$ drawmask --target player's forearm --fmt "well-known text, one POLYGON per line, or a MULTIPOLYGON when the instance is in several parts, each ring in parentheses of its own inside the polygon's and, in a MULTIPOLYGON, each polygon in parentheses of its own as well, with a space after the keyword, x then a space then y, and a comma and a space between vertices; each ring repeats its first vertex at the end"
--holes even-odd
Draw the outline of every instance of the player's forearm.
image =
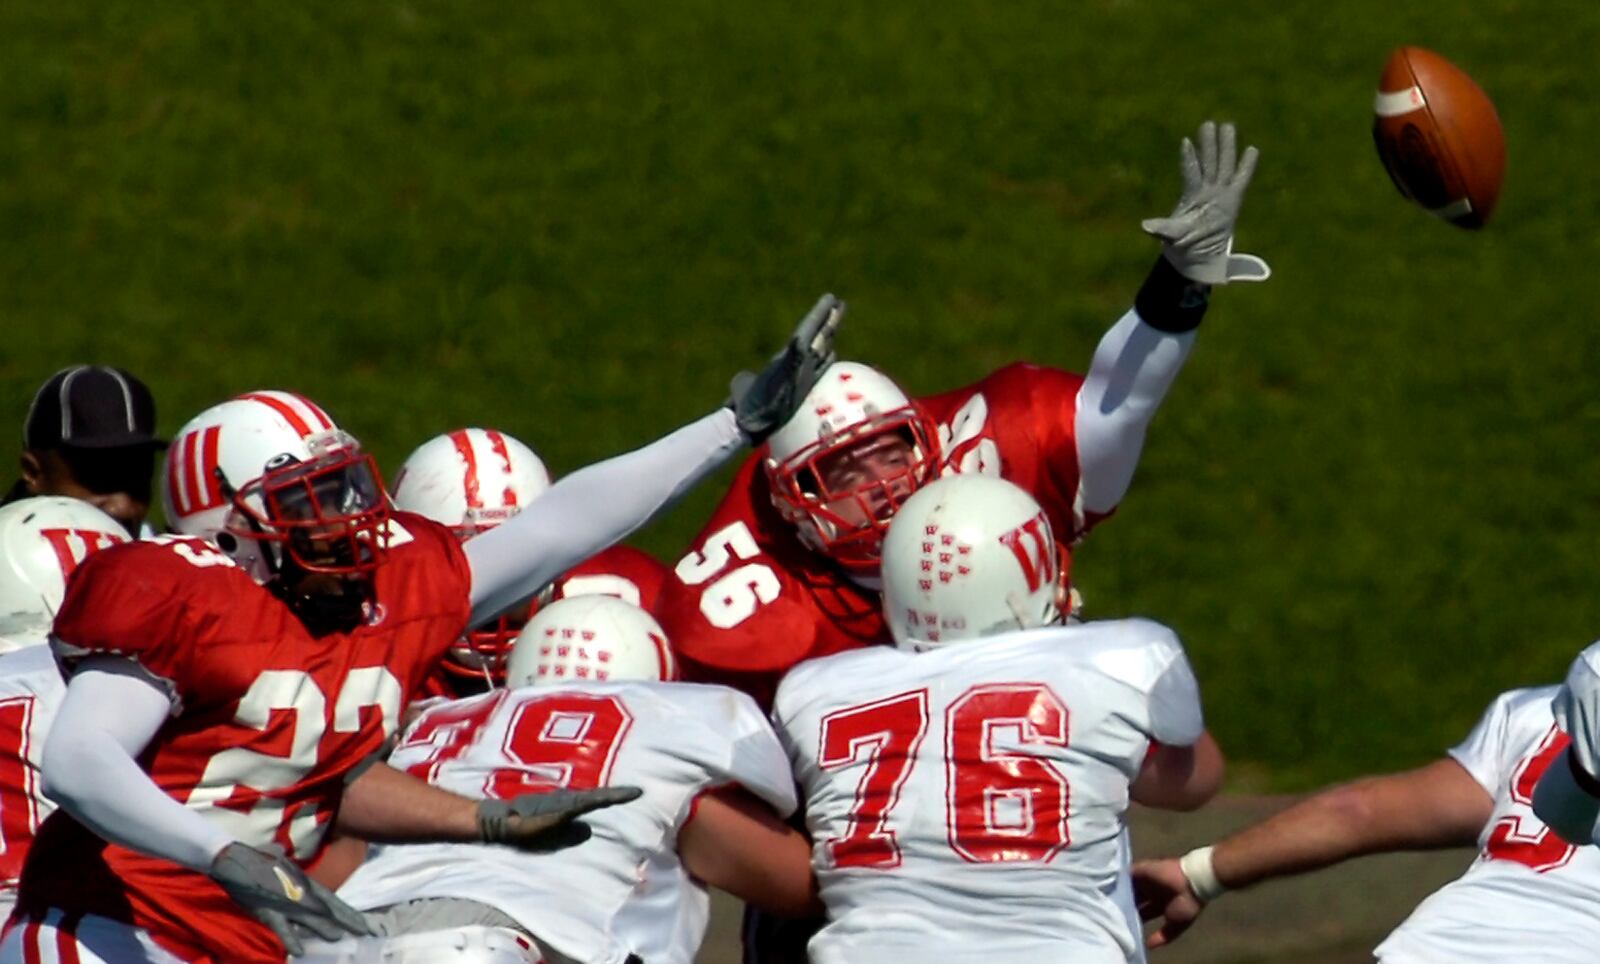
POLYGON ((373 842, 476 842, 480 840, 476 801, 445 790, 384 764, 369 767, 345 788, 336 824, 339 832, 373 842))
POLYGON ((144 682, 125 675, 96 671, 86 664, 73 678, 45 746, 41 771, 44 792, 86 827, 107 841, 205 872, 221 849, 234 841, 230 835, 160 790, 134 759, 166 721, 170 705, 165 695, 144 682))
POLYGON ((1084 509, 1093 513, 1107 513, 1117 506, 1130 486, 1149 424, 1185 362, 1195 339, 1194 331, 1168 332, 1155 327, 1136 310, 1126 313, 1102 338, 1078 395, 1075 428, 1084 509))
POLYGON ((721 409, 637 450, 591 465, 561 479, 527 508, 502 525, 467 542, 463 547, 471 569, 472 626, 526 599, 569 568, 629 535, 747 444, 730 409, 721 409))

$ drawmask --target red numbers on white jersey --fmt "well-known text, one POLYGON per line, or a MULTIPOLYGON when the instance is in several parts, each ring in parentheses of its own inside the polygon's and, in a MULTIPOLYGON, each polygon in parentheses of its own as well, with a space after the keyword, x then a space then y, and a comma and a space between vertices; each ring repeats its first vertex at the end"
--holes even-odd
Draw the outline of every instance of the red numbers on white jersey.
POLYGON ((709 623, 718 629, 730 629, 752 616, 760 605, 774 601, 781 592, 781 584, 773 570, 763 563, 749 562, 723 574, 731 561, 752 559, 760 554, 760 550, 744 521, 736 521, 710 535, 699 551, 692 551, 679 561, 675 569, 676 576, 686 585, 695 586, 722 575, 703 590, 700 599, 700 609, 709 623))
MULTIPOLYGON (((620 696, 558 692, 545 697, 523 698, 517 705, 506 728, 500 752, 515 765, 493 769, 479 788, 485 797, 506 799, 525 793, 562 789, 591 789, 608 784, 617 755, 634 722, 620 696)), ((406 772, 436 783, 441 766, 464 755, 477 744, 491 716, 506 701, 507 690, 492 696, 428 711, 396 751, 396 758, 408 758, 421 749, 424 757, 405 766, 406 772)))
POLYGON ((1484 848, 1483 857, 1488 860, 1507 860, 1522 864, 1541 874, 1566 865, 1577 851, 1531 813, 1533 791, 1539 779, 1570 744, 1570 738, 1553 723, 1550 729, 1533 752, 1518 764, 1512 775, 1510 791, 1513 802, 1529 809, 1527 813, 1506 815, 1496 823, 1484 848))
MULTIPOLYGON (((953 851, 969 862, 1048 862, 1069 843, 1067 816, 1070 791, 1065 777, 1047 760, 1022 752, 1000 749, 1000 745, 1068 746, 1068 709, 1047 685, 1032 683, 975 684, 950 703, 945 714, 945 804, 948 841, 953 851)), ((836 866, 887 869, 899 866, 902 858, 892 814, 913 768, 929 722, 927 689, 921 689, 832 713, 822 719, 818 764, 825 772, 866 760, 845 834, 826 841, 836 866)))
POLYGON ((13 883, 19 879, 27 848, 39 824, 38 804, 33 783, 33 771, 28 762, 30 733, 36 700, 34 696, 26 695, 0 700, 0 882, 13 883))
POLYGON ((866 768, 858 785, 846 835, 828 840, 827 845, 837 867, 891 868, 901 864, 901 853, 895 832, 886 825, 910 772, 928 724, 927 691, 923 689, 829 714, 822 721, 818 764, 826 771, 866 760, 866 768))

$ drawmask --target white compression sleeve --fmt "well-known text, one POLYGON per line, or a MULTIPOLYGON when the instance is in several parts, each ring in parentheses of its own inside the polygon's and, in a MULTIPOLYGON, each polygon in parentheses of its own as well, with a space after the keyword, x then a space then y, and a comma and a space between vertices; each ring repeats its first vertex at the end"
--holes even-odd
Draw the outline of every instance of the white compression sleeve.
POLYGON ((723 408, 637 450, 591 465, 563 478, 509 521, 463 544, 471 572, 471 625, 477 625, 538 592, 563 572, 630 534, 747 444, 730 409, 723 408))
POLYGON ((158 788, 136 760, 169 717, 172 706, 167 693, 147 679, 137 665, 118 657, 102 656, 85 659, 69 681, 66 694, 46 740, 41 769, 44 792, 81 823, 105 840, 205 872, 218 852, 234 838, 158 788))
POLYGON ((1140 456, 1146 429, 1189 354, 1196 336, 1193 330, 1178 334, 1166 333, 1148 325, 1131 309, 1102 337, 1079 393, 1075 421, 1075 433, 1080 469, 1081 505, 1086 512, 1107 513, 1116 507, 1127 492, 1140 456))

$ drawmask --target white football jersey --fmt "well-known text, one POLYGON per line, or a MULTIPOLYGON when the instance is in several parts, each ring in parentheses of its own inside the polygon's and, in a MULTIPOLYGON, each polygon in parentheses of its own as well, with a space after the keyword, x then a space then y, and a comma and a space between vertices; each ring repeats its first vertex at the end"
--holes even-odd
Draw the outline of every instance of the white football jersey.
POLYGON ((1467 739, 1449 752, 1495 800, 1494 810, 1479 837, 1480 853, 1464 874, 1427 898, 1373 953, 1386 964, 1446 961, 1456 964, 1552 964, 1593 962, 1600 948, 1600 848, 1570 846, 1538 820, 1530 807, 1534 785, 1553 761, 1559 765, 1569 739, 1555 726, 1551 703, 1558 686, 1513 690, 1496 698, 1467 739))
POLYGON ((676 855, 677 836, 703 791, 739 784, 787 818, 797 805, 786 757, 767 721, 750 698, 726 687, 682 683, 622 682, 503 690, 431 708, 413 723, 389 763, 467 797, 505 797, 557 787, 638 786, 645 792, 639 800, 585 815, 594 835, 580 846, 550 854, 529 854, 505 847, 453 844, 410 844, 379 847, 338 892, 355 907, 367 910, 425 897, 461 897, 492 906, 518 921, 548 949, 574 961, 621 964, 631 953, 649 962, 691 962, 702 940, 710 911, 705 888, 688 877, 676 855))
POLYGON ((1138 960, 1142 940, 1116 896, 1128 859, 1122 835, 1130 788, 1152 742, 1189 746, 1204 732, 1198 688, 1182 647, 1170 629, 1146 620, 1132 619, 1033 629, 915 654, 884 646, 802 663, 785 678, 776 696, 774 719, 802 786, 816 872, 830 921, 808 944, 813 962, 882 962, 902 953, 940 961, 1065 960, 1088 962, 1138 960))
POLYGON ((55 810, 54 804, 41 794, 39 767, 47 732, 66 690, 49 646, 42 641, 38 644, 0 655, 0 912, 8 916, 15 902, 16 889, 28 848, 41 821, 55 810))

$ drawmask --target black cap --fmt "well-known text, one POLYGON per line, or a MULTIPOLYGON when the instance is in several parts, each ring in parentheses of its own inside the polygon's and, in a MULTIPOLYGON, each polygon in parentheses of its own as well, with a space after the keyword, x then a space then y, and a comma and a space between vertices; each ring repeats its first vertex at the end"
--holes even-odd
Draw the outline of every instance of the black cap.
POLYGON ((36 392, 24 425, 24 447, 29 450, 102 449, 142 446, 164 447, 167 443, 155 436, 155 403, 149 388, 133 375, 121 369, 103 366, 79 365, 58 371, 36 392))

